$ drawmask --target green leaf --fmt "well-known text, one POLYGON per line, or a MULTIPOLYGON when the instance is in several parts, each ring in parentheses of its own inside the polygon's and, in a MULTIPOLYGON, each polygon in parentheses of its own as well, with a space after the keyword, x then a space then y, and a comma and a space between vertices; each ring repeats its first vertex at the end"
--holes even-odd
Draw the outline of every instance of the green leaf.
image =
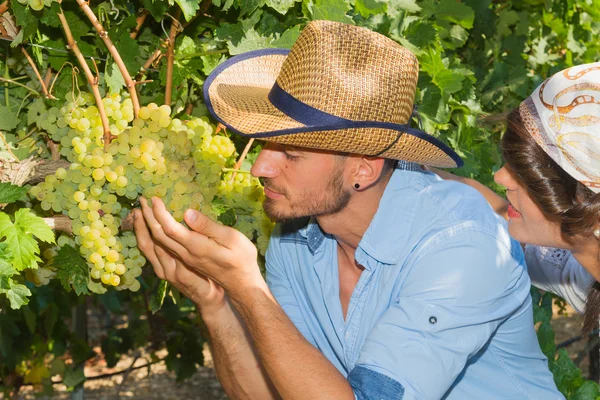
POLYGON ((314 20, 328 20, 352 24, 354 20, 346 14, 351 10, 351 6, 347 0, 309 0, 307 3, 307 7, 310 13, 309 19, 314 20))
POLYGON ((441 0, 435 11, 435 15, 440 19, 449 21, 460 25, 465 28, 469 29, 473 27, 475 16, 474 10, 470 7, 459 1, 455 0, 441 0))
POLYGON ((294 7, 295 4, 297 0, 266 0, 265 4, 270 7, 277 11, 279 13, 283 15, 285 15, 290 8, 294 7))
POLYGON ((578 388, 574 395, 569 400, 580 400, 597 399, 600 395, 600 386, 595 381, 587 380, 578 388))
POLYGON ((285 31, 277 40, 273 41, 272 46, 279 48, 291 48, 296 41, 301 31, 301 26, 297 25, 285 31))
POLYGON ((161 309, 164 301, 168 286, 168 282, 162 279, 158 284, 157 288, 152 294, 149 305, 150 310, 153 314, 161 309))
POLYGON ((16 115, 16 113, 12 111, 10 107, 4 106, 0 106, 0 114, 3 118, 0 118, 0 130, 7 131, 12 130, 17 127, 19 123, 19 119, 16 115))
POLYGON ((387 2, 387 14, 390 18, 394 19, 401 13, 405 12, 412 13, 416 13, 421 11, 421 7, 418 5, 416 0, 391 0, 387 2))
POLYGON ((160 22, 163 18, 169 7, 168 3, 163 1, 147 0, 143 0, 144 9, 148 10, 157 22, 160 22))
POLYGON ((545 321, 540 324, 538 328, 537 335, 540 347, 543 353, 551 360, 556 350, 555 339, 555 334, 549 322, 545 321))
POLYGON ((236 45, 230 42, 228 42, 229 51, 231 55, 235 55, 254 50, 274 47, 272 45, 272 39, 261 35, 253 28, 252 28, 245 32, 245 37, 236 45))
POLYGON ((265 0, 237 0, 240 11, 240 16, 242 16, 250 14, 256 10, 257 8, 262 6, 265 4, 265 0))
POLYGON ((136 41, 131 38, 129 32, 125 31, 121 35, 115 45, 118 51, 121 56, 127 70, 130 76, 135 76, 141 65, 138 63, 137 58, 140 54, 140 47, 136 41))
POLYGON ((19 40, 15 39, 11 45, 13 47, 33 37, 37 31, 38 26, 39 22, 38 18, 26 6, 21 4, 17 1, 13 1, 11 4, 11 8, 18 26, 21 27, 20 36, 19 40))
POLYGON ((362 17, 367 18, 372 15, 380 14, 386 12, 387 8, 387 4, 385 2, 381 2, 377 0, 356 0, 355 7, 356 11, 358 11, 362 17))
POLYGON ((40 22, 45 25, 56 28, 61 27, 61 23, 58 17, 60 10, 60 6, 58 2, 53 1, 50 7, 44 7, 42 17, 40 18, 40 22))
POLYGON ((10 302, 12 309, 20 309, 23 305, 27 305, 29 302, 28 296, 29 298, 32 294, 31 292, 25 285, 19 284, 15 284, 13 283, 8 291, 5 292, 6 295, 10 302))
POLYGON ((107 72, 104 76, 105 82, 109 89, 109 93, 114 94, 118 94, 122 91, 120 90, 125 86, 125 82, 121 73, 120 72, 116 63, 110 63, 107 72))
MULTIPOLYGON (((27 124, 30 125, 36 123, 40 123, 40 115, 46 111, 46 106, 42 98, 38 98, 30 104, 28 108, 27 117, 27 124)), ((39 125, 37 126, 42 128, 39 125)))
POLYGON ((37 322, 36 317, 37 319, 37 315, 31 310, 29 306, 25 307, 24 306, 21 310, 23 314, 25 321, 30 333, 34 333, 36 328, 37 322))
POLYGON ((77 295, 88 294, 89 292, 88 286, 89 270, 86 262, 81 256, 78 251, 69 245, 63 245, 54 258, 52 265, 57 269, 57 276, 65 290, 70 291, 72 287, 77 295))
POLYGON ((51 228, 45 223, 43 219, 35 215, 28 208, 20 208, 15 214, 15 225, 26 234, 35 236, 40 240, 46 243, 55 243, 55 235, 51 228))
POLYGON ((196 0, 174 0, 180 7, 183 13, 184 17, 186 21, 190 21, 196 14, 200 7, 200 1, 196 0))
MULTIPOLYGON (((8 246, 12 255, 13 264, 18 272, 28 268, 37 269, 37 262, 41 261, 37 255, 39 252, 38 244, 31 234, 24 231, 18 226, 12 223, 8 215, 0 212, 0 240, 5 237, 5 242, 8 246)), ((28 211, 29 209, 20 209, 28 211)))
POLYGON ((12 203, 20 199, 28 190, 26 187, 22 187, 6 182, 0 182, 0 202, 5 204, 12 203))
POLYGON ((72 388, 77 386, 84 382, 85 382, 86 378, 84 374, 83 368, 75 368, 71 365, 67 365, 63 378, 63 382, 68 388, 72 388))

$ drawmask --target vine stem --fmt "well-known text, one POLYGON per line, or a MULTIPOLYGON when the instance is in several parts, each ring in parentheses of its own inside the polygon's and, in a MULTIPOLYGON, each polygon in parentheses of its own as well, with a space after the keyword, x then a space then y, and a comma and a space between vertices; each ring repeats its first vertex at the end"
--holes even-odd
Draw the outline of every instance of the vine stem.
POLYGON ((160 57, 162 53, 160 48, 159 48, 152 54, 144 64, 138 73, 137 77, 136 75, 136 80, 141 79, 144 74, 145 71, 160 57))
POLYGON ((100 93, 98 85, 98 79, 94 77, 89 66, 86 62, 74 39, 67 21, 61 8, 58 16, 66 36, 68 44, 78 60, 85 74, 89 84, 91 87, 101 119, 104 133, 104 143, 105 149, 109 145, 112 136, 110 132, 109 123, 108 119, 100 93))
POLYGON ((181 13, 181 9, 177 8, 170 28, 169 35, 167 53, 167 63, 166 80, 166 84, 165 99, 164 104, 169 105, 171 104, 172 94, 173 68, 174 60, 174 54, 175 38, 177 34, 178 30, 181 26, 179 20, 181 13))
POLYGON ((0 16, 5 13, 8 9, 9 4, 8 0, 0 4, 0 16))
POLYGON ((8 143, 3 133, 0 130, 0 138, 2 141, 7 150, 7 151, 11 156, 15 158, 15 160, 19 160, 19 158, 12 152, 8 143))
POLYGON ((0 77, 0 82, 4 82, 13 84, 24 88, 30 91, 37 96, 41 96, 41 93, 32 88, 29 87, 23 84, 12 79, 11 79, 0 77))
POLYGON ((149 11, 145 9, 143 9, 141 13, 136 17, 136 26, 132 32, 131 31, 130 37, 135 40, 137 36, 149 13, 149 11))
POLYGON ((119 69, 128 89, 133 105, 135 118, 136 116, 137 118, 140 107, 140 105, 135 84, 128 71, 117 49, 109 37, 107 32, 103 27, 90 7, 87 1, 83 0, 76 0, 78 4, 90 21, 107 47, 108 50, 119 69))
MULTIPOLYGON (((234 172, 232 174, 231 181, 233 181, 234 180, 237 173, 240 169, 242 164, 248 153, 254 141, 254 138, 251 138, 248 142, 243 151, 240 157, 236 163, 233 168, 234 172)), ((225 130, 224 126, 222 129, 225 130)))
POLYGON ((32 68, 41 85, 43 93, 47 99, 57 99, 49 93, 46 85, 40 74, 38 69, 33 60, 23 46, 20 47, 22 51, 32 68))

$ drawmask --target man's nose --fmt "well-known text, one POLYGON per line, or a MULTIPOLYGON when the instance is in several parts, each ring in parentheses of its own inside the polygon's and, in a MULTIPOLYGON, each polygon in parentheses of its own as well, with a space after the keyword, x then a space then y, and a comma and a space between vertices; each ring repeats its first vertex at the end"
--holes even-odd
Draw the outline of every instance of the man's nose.
POLYGON ((261 178, 275 178, 278 174, 277 162, 281 157, 281 152, 277 150, 277 146, 270 143, 267 143, 260 152, 251 169, 251 174, 256 177, 261 178))

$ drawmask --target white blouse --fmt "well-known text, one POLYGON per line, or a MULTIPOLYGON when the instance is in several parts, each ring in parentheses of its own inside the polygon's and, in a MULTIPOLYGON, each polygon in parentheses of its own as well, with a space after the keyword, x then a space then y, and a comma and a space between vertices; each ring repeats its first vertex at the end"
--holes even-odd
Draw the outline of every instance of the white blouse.
POLYGON ((529 274, 533 285, 543 290, 552 292, 564 298, 574 309, 580 313, 584 312, 588 289, 595 280, 577 261, 568 250, 530 245, 525 245, 525 257, 528 267, 529 274))

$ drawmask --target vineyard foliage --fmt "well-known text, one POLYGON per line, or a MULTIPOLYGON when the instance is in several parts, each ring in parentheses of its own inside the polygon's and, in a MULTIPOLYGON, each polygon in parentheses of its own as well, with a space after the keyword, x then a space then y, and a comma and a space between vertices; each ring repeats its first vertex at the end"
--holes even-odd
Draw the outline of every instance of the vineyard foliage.
MULTIPOLYGON (((87 305, 110 320, 128 320, 127 327, 117 329, 111 323, 101 345, 107 364, 115 365, 121 355, 147 346, 149 361, 156 361, 155 351, 164 347, 169 351, 164 361, 180 380, 190 376, 202 362, 202 343, 192 304, 154 277, 136 248, 134 236, 126 228, 127 217, 141 195, 166 197, 177 218, 190 205, 249 235, 263 251, 272 225, 262 215, 260 184, 247 173, 261 146, 231 135, 211 122, 201 96, 204 79, 214 68, 229 57, 258 48, 289 48, 310 20, 325 19, 360 25, 384 34, 413 51, 419 59, 420 71, 416 101, 421 119, 412 121, 450 144, 465 159, 465 166, 455 172, 478 180, 497 190, 491 175, 502 163, 497 145, 503 127, 483 122, 483 116, 501 114, 517 106, 545 77, 568 66, 597 61, 600 54, 600 0, 535 0, 513 1, 469 0, 136 0, 91 1, 13 0, 0 3, 0 274, 0 386, 5 393, 13 393, 26 383, 51 394, 53 380, 75 388, 85 380, 79 366, 95 354, 85 339, 70 330, 71 310, 87 305), (38 181, 20 172, 42 160, 48 165, 64 162, 38 181), (67 228, 57 226, 67 218, 67 228)), ((585 379, 563 350, 557 353, 551 323, 551 299, 533 289, 538 336, 560 390, 570 399, 592 399, 600 397, 599 385, 585 379)))

